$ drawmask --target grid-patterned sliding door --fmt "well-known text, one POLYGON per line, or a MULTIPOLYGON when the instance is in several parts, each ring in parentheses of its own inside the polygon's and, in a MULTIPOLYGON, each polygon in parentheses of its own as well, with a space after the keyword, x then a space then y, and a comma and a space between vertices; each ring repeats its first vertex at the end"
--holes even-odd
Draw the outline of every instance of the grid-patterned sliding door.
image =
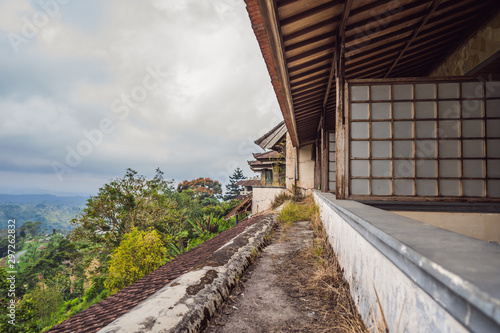
POLYGON ((416 199, 428 197, 448 199, 467 198, 485 199, 490 198, 500 198, 500 82, 469 81, 458 79, 436 79, 395 80, 387 79, 372 81, 350 81, 348 88, 349 148, 348 183, 350 197, 404 197, 416 199))
POLYGON ((329 172, 328 174, 329 180, 329 191, 335 191, 336 185, 336 156, 335 137, 335 133, 333 132, 329 132, 328 136, 329 140, 329 164, 328 168, 329 172))

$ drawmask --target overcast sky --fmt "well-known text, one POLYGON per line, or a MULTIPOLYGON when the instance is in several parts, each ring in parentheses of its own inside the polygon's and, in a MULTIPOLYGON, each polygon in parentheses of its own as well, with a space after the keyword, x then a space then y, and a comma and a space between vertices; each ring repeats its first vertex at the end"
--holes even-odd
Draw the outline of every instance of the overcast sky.
POLYGON ((246 162, 253 152, 262 151, 252 142, 282 120, 270 80, 242 0, 0 0, 0 193, 55 193, 96 194, 99 187, 113 178, 122 176, 129 167, 148 177, 160 166, 166 177, 177 181, 205 176, 227 182, 229 174, 239 165, 247 176, 253 176, 246 162))

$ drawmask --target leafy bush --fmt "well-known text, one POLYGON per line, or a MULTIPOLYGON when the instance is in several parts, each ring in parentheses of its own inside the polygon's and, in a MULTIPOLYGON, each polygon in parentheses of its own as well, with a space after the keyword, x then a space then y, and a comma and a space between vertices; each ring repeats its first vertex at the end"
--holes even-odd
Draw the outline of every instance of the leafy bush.
POLYGON ((136 281, 159 267, 166 262, 167 256, 167 251, 157 231, 153 229, 149 229, 146 231, 141 231, 134 227, 131 232, 125 235, 123 240, 118 247, 114 250, 110 260, 109 273, 108 277, 105 283, 106 288, 110 290, 112 294, 136 281))

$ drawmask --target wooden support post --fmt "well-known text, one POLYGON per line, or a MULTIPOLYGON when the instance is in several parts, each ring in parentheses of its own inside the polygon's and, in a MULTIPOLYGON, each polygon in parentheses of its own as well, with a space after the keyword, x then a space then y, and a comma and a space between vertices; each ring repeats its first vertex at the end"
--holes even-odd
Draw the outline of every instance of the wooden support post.
POLYGON ((345 143, 346 145, 345 130, 344 99, 344 89, 345 79, 344 75, 345 71, 345 57, 344 36, 338 36, 337 39, 338 42, 336 46, 335 53, 336 68, 335 72, 336 88, 336 154, 336 199, 346 199, 345 178, 345 162, 346 158, 345 153, 345 143))
POLYGON ((328 137, 326 129, 326 113, 324 108, 321 123, 321 133, 320 131, 321 137, 321 189, 323 192, 328 191, 328 165, 329 159, 328 152, 329 154, 328 147, 328 137))

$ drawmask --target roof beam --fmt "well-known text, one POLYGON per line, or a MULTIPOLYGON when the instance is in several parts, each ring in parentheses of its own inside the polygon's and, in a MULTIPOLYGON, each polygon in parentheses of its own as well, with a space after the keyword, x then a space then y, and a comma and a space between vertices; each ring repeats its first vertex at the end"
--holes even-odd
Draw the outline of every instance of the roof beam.
POLYGON ((414 31, 411 36, 406 43, 404 47, 400 52, 398 56, 395 60, 392 65, 387 72, 384 77, 387 78, 390 74, 409 47, 427 23, 442 2, 444 0, 434 0, 430 7, 429 7, 427 12, 421 21, 418 27, 414 31))

